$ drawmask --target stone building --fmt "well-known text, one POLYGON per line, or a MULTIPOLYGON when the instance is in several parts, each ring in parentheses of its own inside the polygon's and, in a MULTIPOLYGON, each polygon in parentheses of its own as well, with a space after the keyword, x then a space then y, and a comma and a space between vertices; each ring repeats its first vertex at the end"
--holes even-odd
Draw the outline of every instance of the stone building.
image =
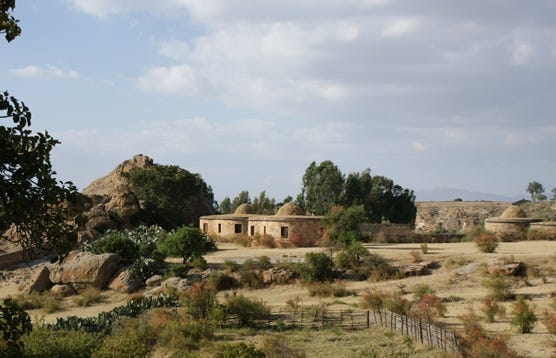
POLYGON ((200 228, 205 234, 230 238, 241 235, 247 235, 251 236, 264 235, 277 239, 288 240, 296 235, 304 239, 318 241, 324 233, 324 226, 322 222, 322 216, 310 216, 305 214, 302 209, 291 203, 287 203, 280 208, 275 215, 263 215, 253 214, 251 206, 247 204, 240 205, 233 214, 228 214, 204 216, 200 217, 200 228))
POLYGON ((487 218, 485 221, 485 230, 496 233, 503 241, 513 241, 523 239, 527 233, 527 231, 531 226, 534 223, 541 221, 540 219, 528 218, 524 211, 517 206, 513 205, 505 210, 500 217, 487 218))

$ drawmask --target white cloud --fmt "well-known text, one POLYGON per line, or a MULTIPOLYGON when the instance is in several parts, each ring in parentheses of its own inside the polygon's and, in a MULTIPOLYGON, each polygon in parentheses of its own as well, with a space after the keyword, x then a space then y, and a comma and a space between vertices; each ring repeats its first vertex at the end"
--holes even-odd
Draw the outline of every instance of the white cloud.
POLYGON ((9 73, 13 75, 18 77, 39 78, 50 78, 73 79, 80 77, 77 71, 71 70, 64 70, 52 65, 48 65, 43 67, 35 65, 31 65, 20 68, 10 69, 9 73))
POLYGON ((193 94, 197 92, 196 77, 193 68, 185 64, 168 67, 160 67, 148 68, 142 76, 137 79, 138 86, 143 90, 150 91, 188 95, 193 94))
POLYGON ((535 49, 533 45, 529 42, 516 40, 513 44, 511 51, 511 60, 514 65, 526 65, 531 59, 535 53, 535 49))
POLYGON ((419 22, 416 18, 404 18, 399 18, 394 20, 386 25, 381 34, 386 37, 399 37, 409 33, 414 32, 418 28, 419 22))

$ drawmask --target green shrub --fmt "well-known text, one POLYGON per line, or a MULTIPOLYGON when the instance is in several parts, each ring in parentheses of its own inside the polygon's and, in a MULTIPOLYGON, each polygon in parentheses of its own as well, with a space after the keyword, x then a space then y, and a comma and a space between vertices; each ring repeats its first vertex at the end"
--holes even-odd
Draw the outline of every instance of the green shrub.
POLYGON ((188 263, 193 258, 201 256, 205 251, 205 246, 208 239, 206 235, 198 228, 190 226, 183 226, 167 235, 165 239, 160 242, 158 248, 161 252, 168 256, 181 257, 183 258, 183 263, 188 263))
POLYGON ((318 282, 331 281, 333 277, 333 272, 332 268, 333 262, 331 258, 324 253, 319 252, 317 253, 310 252, 305 255, 305 258, 302 275, 303 279, 308 282, 318 282))
POLYGON ((134 357, 147 357, 151 351, 156 342, 157 336, 157 332, 148 325, 140 324, 140 320, 129 318, 125 318, 120 320, 115 324, 111 334, 105 337, 97 350, 92 353, 92 358, 134 357))
POLYGON ((431 288, 426 284, 418 284, 414 286, 413 285, 412 291, 414 299, 414 300, 419 301, 422 296, 426 295, 430 295, 434 293, 434 290, 431 288))
POLYGON ((403 298, 399 291, 391 294, 384 296, 383 300, 383 304, 386 309, 390 311, 395 313, 407 315, 409 314, 411 305, 409 301, 403 298))
POLYGON ((90 246, 86 247, 87 250, 95 254, 112 253, 117 254, 121 259, 122 264, 127 265, 131 264, 140 257, 140 247, 130 239, 123 233, 111 230, 106 232, 101 239, 93 242, 90 246))
POLYGON ((494 253, 498 247, 499 241, 495 233, 484 231, 474 236, 474 241, 480 251, 486 253, 494 253))
POLYGON ((208 319, 218 305, 218 301, 216 297, 215 291, 198 283, 192 286, 186 291, 182 297, 183 305, 191 316, 195 319, 208 319))
POLYGON ((360 264, 361 258, 367 256, 369 253, 367 249, 358 241, 354 241, 347 247, 343 249, 338 252, 335 258, 335 262, 336 266, 342 269, 357 269, 360 264))
POLYGON ((424 254, 428 254, 429 246, 428 248, 428 243, 424 242, 420 244, 420 248, 422 253, 424 254))
POLYGON ((390 265, 387 259, 377 254, 367 254, 366 256, 361 258, 357 271, 358 273, 372 281, 376 281, 385 280, 391 278, 394 271, 390 265))
POLYGON ((239 285, 236 279, 226 273, 215 271, 210 274, 206 279, 206 283, 208 287, 217 291, 233 289, 238 287, 239 285))
POLYGON ((494 275, 489 278, 483 281, 483 286, 487 288, 489 292, 489 297, 497 300, 502 301, 513 298, 514 295, 512 293, 510 284, 504 276, 498 275, 494 275))
POLYGON ((258 289, 264 287, 264 282, 263 284, 262 278, 256 271, 243 269, 238 272, 240 277, 240 281, 242 286, 245 287, 252 289, 258 289))
POLYGON ((250 299, 242 295, 239 295, 228 300, 225 306, 226 312, 227 314, 236 315, 240 326, 247 326, 251 324, 254 321, 252 320, 262 316, 270 314, 270 309, 262 300, 250 299))
POLYGON ((25 357, 58 357, 62 358, 85 357, 90 357, 93 351, 99 347, 101 337, 97 334, 80 331, 58 331, 39 325, 34 328, 30 333, 22 338, 22 342, 24 346, 25 357))
POLYGON ((241 342, 240 343, 230 344, 225 345, 221 348, 221 352, 219 357, 226 358, 264 358, 266 357, 265 353, 258 349, 252 344, 248 344, 241 342))
POLYGON ((309 296, 314 297, 312 296, 323 297, 328 297, 332 296, 334 292, 334 288, 332 284, 329 282, 315 282, 311 283, 306 286, 309 292, 309 296))
POLYGON ((253 237, 250 236, 245 234, 240 234, 239 235, 235 235, 232 239, 233 243, 237 244, 244 247, 252 247, 253 237))
POLYGON ((173 277, 175 277, 186 278, 190 269, 190 266, 186 264, 181 263, 177 263, 175 264, 171 264, 169 267, 169 274, 173 277))
POLYGON ((17 357, 21 356, 23 349, 23 343, 21 339, 24 335, 30 332, 33 328, 29 315, 19 306, 12 300, 8 298, 3 301, 3 305, 0 305, 0 356, 5 357, 17 357))
POLYGON ((208 264, 205 258, 201 256, 197 256, 199 257, 195 257, 190 260, 190 265, 194 268, 200 270, 205 270, 208 268, 208 264))
POLYGON ((273 266, 271 262, 269 257, 265 256, 262 256, 256 259, 247 259, 241 266, 242 269, 251 270, 266 270, 272 268, 273 266))
POLYGON ((517 328, 519 333, 530 333, 535 325, 537 320, 532 307, 528 304, 522 296, 519 296, 517 301, 513 305, 512 317, 511 324, 517 328))

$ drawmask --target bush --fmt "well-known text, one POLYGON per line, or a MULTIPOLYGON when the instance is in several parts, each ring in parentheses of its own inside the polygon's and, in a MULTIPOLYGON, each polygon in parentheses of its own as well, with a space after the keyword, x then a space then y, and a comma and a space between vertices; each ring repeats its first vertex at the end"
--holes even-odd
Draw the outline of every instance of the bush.
POLYGON ((314 297, 314 296, 321 297, 328 297, 332 296, 334 292, 334 288, 332 284, 329 282, 313 282, 315 283, 311 283, 306 286, 309 292, 309 296, 314 297))
POLYGON ((234 235, 232 239, 233 243, 237 244, 244 247, 251 247, 254 239, 250 236, 245 234, 241 234, 237 235, 234 235))
POLYGON ((318 282, 331 281, 333 277, 333 272, 332 268, 333 262, 331 258, 324 253, 316 253, 310 252, 305 255, 305 257, 302 275, 304 280, 308 282, 318 282))
POLYGON ((462 344, 464 352, 464 356, 471 357, 487 358, 491 357, 502 358, 516 358, 517 356, 514 352, 509 349, 504 338, 500 336, 488 337, 484 329, 479 323, 479 321, 475 314, 471 313, 463 317, 462 317, 464 328, 464 336, 459 340, 462 344))
POLYGON ((190 269, 190 266, 186 264, 181 263, 177 264, 171 264, 169 267, 169 274, 173 277, 175 277, 186 278, 190 269))
POLYGON ((356 269, 360 266, 361 258, 369 255, 368 250, 359 242, 352 242, 349 246, 343 249, 338 252, 335 258, 335 262, 336 266, 342 269, 356 269))
POLYGON ((420 300, 422 296, 427 295, 432 295, 434 292, 434 290, 430 288, 427 284, 416 284, 412 289, 413 295, 415 300, 418 301, 420 300))
POLYGON ((505 311, 504 307, 501 305, 499 303, 495 298, 487 297, 481 301, 482 305, 481 309, 485 315, 485 318, 487 322, 494 322, 494 319, 496 315, 504 315, 505 311))
POLYGON ((396 293, 385 295, 383 299, 383 304, 386 309, 392 312, 400 314, 408 315, 410 311, 411 304, 408 300, 404 299, 400 293, 396 292, 396 293))
POLYGON ((532 307, 528 304, 522 296, 519 296, 517 301, 513 305, 512 317, 511 324, 517 328, 519 333, 530 333, 535 325, 537 320, 532 307))
POLYGON ((262 256, 257 259, 247 259, 241 266, 242 269, 249 270, 266 270, 272 268, 273 266, 269 257, 265 256, 262 256))
POLYGON ((420 244, 420 248, 422 253, 424 254, 428 254, 428 248, 429 250, 428 243, 424 242, 420 244))
POLYGON ((489 290, 489 297, 498 300, 503 301, 514 297, 510 289, 510 285, 504 276, 494 275, 488 279, 483 281, 482 285, 489 290))
POLYGON ((362 295, 360 302, 360 306, 365 309, 370 309, 379 311, 384 305, 384 301, 386 298, 386 294, 380 291, 373 289, 366 289, 362 295))
POLYGON ((479 233, 474 237, 474 241, 480 251, 486 253, 494 253, 498 247, 499 241, 495 234, 491 232, 484 231, 479 233))
POLYGON ((130 239, 126 237, 124 233, 110 230, 105 233, 101 238, 85 248, 92 253, 96 254, 111 253, 117 254, 121 259, 122 264, 127 266, 131 264, 140 257, 140 247, 130 239))
POLYGON ((361 258, 359 266, 356 271, 363 276, 373 281, 377 281, 384 280, 391 278, 394 271, 390 265, 387 259, 377 254, 368 254, 361 258))
POLYGON ((218 301, 216 297, 215 291, 198 283, 187 290, 183 296, 182 299, 188 313, 195 319, 207 319, 218 305, 218 301))
POLYGON ((183 226, 167 235, 167 237, 158 245, 161 252, 168 256, 182 257, 184 264, 189 262, 193 258, 201 256, 205 251, 205 246, 208 239, 206 235, 198 228, 190 226, 183 226))
POLYGON ((22 342, 24 346, 25 357, 58 357, 62 358, 85 357, 90 357, 93 351, 99 347, 101 337, 97 334, 81 331, 55 331, 44 326, 38 325, 30 333, 22 338, 22 342))
POLYGON ((231 276, 221 272, 213 272, 206 278, 206 284, 211 288, 217 291, 226 290, 232 289, 238 287, 238 282, 231 276))
POLYGON ((92 358, 132 357, 147 357, 151 351, 156 342, 157 336, 156 331, 149 326, 140 324, 140 320, 129 318, 121 319, 114 327, 112 333, 104 338, 101 343, 98 350, 93 353, 92 358))
POLYGON ((306 356, 304 352, 294 349, 288 346, 284 337, 272 336, 264 336, 262 340, 260 350, 264 353, 266 357, 271 358, 289 357, 296 358, 302 358, 306 356))
POLYGON ((227 314, 236 315, 240 326, 247 326, 253 323, 253 319, 258 317, 263 316, 270 314, 270 309, 264 302, 260 300, 250 299, 242 295, 239 295, 228 300, 226 304, 225 309, 227 314))
POLYGON ((410 250, 410 256, 411 254, 414 263, 418 263, 422 261, 422 255, 420 251, 416 250, 412 250, 411 252, 410 250))
POLYGON ((221 348, 221 352, 218 357, 227 358, 264 358, 266 357, 265 353, 258 349, 252 344, 248 345, 242 342, 234 344, 228 344, 221 348))
POLYGON ((265 235, 257 234, 253 237, 253 241, 256 245, 257 246, 270 248, 274 248, 277 246, 276 243, 275 239, 270 235, 264 234, 265 235))
POLYGON ((548 311, 545 311, 544 316, 543 323, 547 329, 548 333, 556 335, 556 313, 551 314, 550 315, 548 311))
POLYGON ((446 308, 444 304, 439 298, 434 295, 430 294, 426 294, 420 297, 418 302, 411 310, 412 315, 423 319, 427 322, 434 322, 438 316, 443 317, 446 312, 446 308))
POLYGON ((302 235, 296 232, 292 232, 288 241, 287 242, 289 247, 312 247, 316 246, 317 242, 317 241, 314 237, 302 235))
POLYGON ((3 301, 3 305, 0 305, 0 356, 5 357, 16 357, 21 356, 23 346, 23 342, 20 340, 23 336, 31 331, 33 327, 29 315, 19 306, 15 302, 8 298, 3 301))

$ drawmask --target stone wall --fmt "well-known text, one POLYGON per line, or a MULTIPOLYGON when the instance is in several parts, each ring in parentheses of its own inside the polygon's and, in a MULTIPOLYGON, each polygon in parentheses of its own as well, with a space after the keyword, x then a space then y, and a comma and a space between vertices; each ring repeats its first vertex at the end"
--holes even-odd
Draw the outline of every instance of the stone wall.
POLYGON ((552 221, 548 222, 544 222, 532 223, 530 226, 530 230, 535 232, 539 234, 540 238, 550 240, 556 240, 556 223, 555 221, 552 221))

